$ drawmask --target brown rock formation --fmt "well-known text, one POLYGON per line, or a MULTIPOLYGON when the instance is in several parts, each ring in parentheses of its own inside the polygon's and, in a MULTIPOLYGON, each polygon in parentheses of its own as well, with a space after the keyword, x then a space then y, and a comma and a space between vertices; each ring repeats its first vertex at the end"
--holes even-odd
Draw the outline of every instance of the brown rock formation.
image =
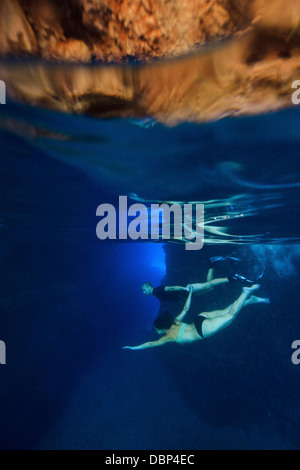
POLYGON ((0 29, 3 33, 0 42, 0 53, 27 52, 52 60, 65 60, 88 61, 92 59, 114 61, 132 55, 140 59, 178 55, 188 52, 197 45, 204 44, 213 39, 231 36, 245 30, 257 16, 257 10, 252 8, 256 0, 105 0, 2 0, 0 8, 0 29))
POLYGON ((300 78, 300 0, 285 0, 283 9, 282 0, 103 0, 40 0, 36 2, 28 0, 2 0, 0 7, 0 52, 17 54, 22 53, 64 65, 52 67, 46 64, 26 65, 0 64, 0 78, 6 81, 10 93, 17 98, 33 104, 44 105, 56 110, 91 114, 99 117, 126 116, 152 117, 169 125, 186 120, 199 122, 237 114, 250 114, 280 109, 291 105, 292 82, 300 78), (89 62, 93 59, 119 61, 130 55, 147 61, 139 67, 127 65, 113 66, 65 66, 71 62, 89 62), (169 58, 196 50, 193 54, 170 61, 149 62, 150 58, 169 58))

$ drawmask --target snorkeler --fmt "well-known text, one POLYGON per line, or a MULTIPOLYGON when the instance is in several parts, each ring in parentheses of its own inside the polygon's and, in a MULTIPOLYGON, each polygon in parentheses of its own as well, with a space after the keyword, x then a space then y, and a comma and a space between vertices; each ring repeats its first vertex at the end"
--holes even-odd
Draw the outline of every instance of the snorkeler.
MULTIPOLYGON (((200 283, 190 284, 185 287, 179 286, 165 286, 155 287, 149 282, 145 282, 142 286, 142 290, 144 294, 148 296, 152 295, 159 299, 158 300, 167 302, 170 301, 175 301, 187 298, 190 291, 190 287, 193 286, 193 292, 197 294, 206 292, 210 291, 215 287, 219 285, 226 284, 230 282, 230 278, 222 278, 214 279, 214 269, 215 263, 221 259, 221 257, 217 258, 210 259, 209 269, 205 283, 200 283)), ((223 261, 226 258, 222 258, 223 261)))
POLYGON ((199 294, 211 291, 214 287, 231 282, 238 282, 245 286, 251 286, 258 283, 258 281, 262 278, 263 274, 261 274, 254 282, 239 274, 235 274, 226 278, 218 278, 214 279, 214 269, 216 264, 220 262, 227 261, 234 264, 241 261, 239 258, 235 258, 231 256, 227 256, 223 257, 219 256, 219 257, 210 258, 209 263, 209 270, 207 275, 206 282, 190 284, 185 287, 181 286, 165 286, 155 287, 149 282, 145 282, 142 286, 143 293, 148 296, 153 295, 159 300, 163 302, 175 301, 185 299, 188 297, 189 289, 192 285, 195 294, 199 294))
POLYGON ((190 324, 184 323, 183 321, 190 308, 192 297, 194 290, 192 285, 189 289, 189 294, 184 307, 182 311, 175 319, 168 313, 160 316, 155 320, 154 325, 155 329, 158 334, 163 336, 156 341, 151 341, 135 347, 126 346, 122 349, 139 350, 161 346, 167 343, 174 342, 181 344, 186 344, 206 339, 218 333, 231 324, 237 316, 243 307, 258 303, 270 303, 269 299, 256 297, 252 294, 261 287, 257 284, 250 287, 244 287, 241 295, 234 303, 224 310, 217 310, 210 312, 205 312, 198 315, 195 319, 194 323, 190 324))

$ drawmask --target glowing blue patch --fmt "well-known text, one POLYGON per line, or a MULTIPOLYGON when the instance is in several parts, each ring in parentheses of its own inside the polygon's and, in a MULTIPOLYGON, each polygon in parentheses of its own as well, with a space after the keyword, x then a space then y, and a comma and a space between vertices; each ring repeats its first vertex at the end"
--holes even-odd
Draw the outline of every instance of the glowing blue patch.
POLYGON ((162 244, 151 244, 147 250, 147 255, 148 257, 149 255, 150 261, 149 265, 154 268, 158 270, 158 273, 160 277, 164 277, 166 274, 166 262, 164 249, 162 244))

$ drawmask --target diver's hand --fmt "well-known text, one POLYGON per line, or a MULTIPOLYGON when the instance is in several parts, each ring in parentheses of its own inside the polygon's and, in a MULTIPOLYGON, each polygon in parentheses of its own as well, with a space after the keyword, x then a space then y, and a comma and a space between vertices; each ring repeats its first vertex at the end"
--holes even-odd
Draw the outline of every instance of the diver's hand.
POLYGON ((126 346, 121 349, 125 349, 124 350, 126 349, 133 350, 137 349, 134 347, 126 346))
POLYGON ((190 285, 187 285, 187 289, 189 292, 193 292, 194 290, 194 286, 192 284, 188 284, 190 285))

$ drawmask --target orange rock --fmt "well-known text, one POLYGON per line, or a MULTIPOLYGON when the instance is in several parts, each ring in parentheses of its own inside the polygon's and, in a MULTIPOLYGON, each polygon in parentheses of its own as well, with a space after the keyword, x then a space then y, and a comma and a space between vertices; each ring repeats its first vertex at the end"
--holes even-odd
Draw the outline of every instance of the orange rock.
MULTIPOLYGON (((0 29, 2 33, 0 40, 0 52, 25 52, 20 42, 12 51, 9 45, 10 34, 18 35, 16 29, 21 26, 22 40, 26 46, 25 50, 49 59, 53 55, 53 59, 67 60, 66 48, 77 41, 84 42, 87 48, 93 51, 94 58, 112 61, 121 57, 132 56, 141 59, 179 55, 211 40, 228 37, 246 29, 254 20, 256 15, 252 7, 256 0, 164 0, 90 0, 40 0, 36 3, 29 0, 1 0, 1 9, 7 13, 0 16, 0 29), (57 48, 64 40, 67 46, 57 48), (62 50, 62 55, 57 54, 57 50, 62 50)), ((85 61, 92 59, 79 49, 79 60, 85 61)), ((69 56, 74 60, 73 54, 69 56)))
POLYGON ((0 20, 0 50, 4 53, 30 53, 64 65, 53 68, 44 63, 32 65, 0 64, 0 75, 7 83, 8 92, 19 100, 63 111, 89 114, 99 117, 123 116, 154 118, 169 125, 184 121, 202 122, 221 118, 225 116, 253 114, 276 110, 291 106, 292 83, 300 77, 300 1, 286 0, 283 9, 281 0, 148 0, 73 0, 41 0, 35 3, 28 0, 2 0, 0 20), (136 66, 124 65, 116 66, 70 67, 66 63, 87 62, 97 59, 121 62, 128 56, 134 56, 144 60, 144 65, 136 66), (152 62, 152 58, 172 58, 177 60, 152 62), (186 57, 180 55, 190 51, 186 57))
POLYGON ((37 54, 38 48, 38 44, 33 30, 24 11, 20 5, 18 0, 11 0, 9 1, 5 0, 0 3, 0 52, 3 54, 25 54, 23 53, 37 54))

